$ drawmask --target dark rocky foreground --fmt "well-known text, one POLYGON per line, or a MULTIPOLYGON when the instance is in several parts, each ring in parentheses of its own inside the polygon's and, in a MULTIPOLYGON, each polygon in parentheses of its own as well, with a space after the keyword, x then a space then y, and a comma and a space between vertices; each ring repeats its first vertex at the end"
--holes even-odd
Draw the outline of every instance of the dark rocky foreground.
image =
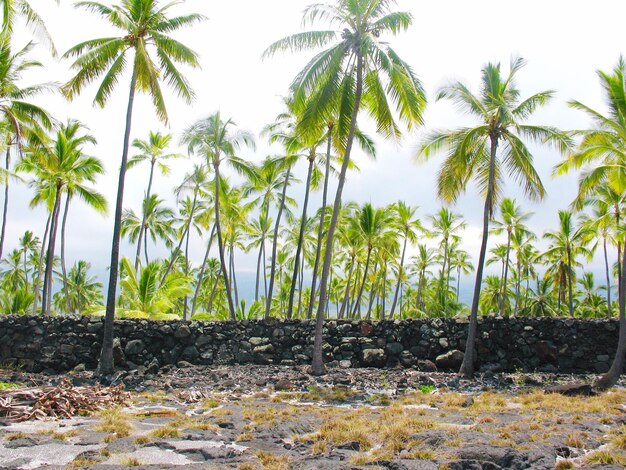
MULTIPOLYGON (((485 469, 622 468, 626 461, 626 382, 622 380, 617 389, 600 395, 576 396, 544 392, 574 382, 591 382, 592 377, 545 374, 481 374, 475 381, 459 380, 454 374, 426 373, 400 367, 392 369, 355 369, 329 368, 328 374, 317 379, 308 375, 305 366, 190 366, 181 368, 168 367, 152 372, 142 369, 118 372, 112 379, 132 391, 132 401, 122 408, 68 420, 18 423, 4 422, 0 430, 0 468, 75 468, 116 469, 137 466, 145 468, 234 469, 485 469)), ((1 370, 0 382, 15 382, 28 386, 54 384, 67 377, 79 386, 96 382, 92 372, 79 370, 62 375, 46 375, 13 370, 1 370)), ((588 393, 590 389, 578 386, 574 391, 588 393)))
MULTIPOLYGON (((117 366, 129 370, 144 367, 153 372, 164 366, 185 363, 204 365, 255 364, 292 366, 310 364, 313 346, 313 321, 165 322, 142 320, 121 320, 115 324, 115 359, 117 366)), ((551 373, 599 373, 607 371, 617 345, 618 323, 614 320, 595 320, 510 318, 506 319, 487 317, 480 320, 477 342, 477 361, 480 372, 537 371, 551 373)), ((387 368, 398 366, 427 372, 453 370, 459 367, 466 339, 467 318, 369 322, 327 321, 324 330, 324 354, 326 363, 344 368, 376 367, 387 368)), ((0 363, 17 364, 30 371, 63 372, 82 364, 87 369, 95 369, 101 345, 103 319, 95 317, 59 317, 53 318, 2 316, 0 320, 0 363)))

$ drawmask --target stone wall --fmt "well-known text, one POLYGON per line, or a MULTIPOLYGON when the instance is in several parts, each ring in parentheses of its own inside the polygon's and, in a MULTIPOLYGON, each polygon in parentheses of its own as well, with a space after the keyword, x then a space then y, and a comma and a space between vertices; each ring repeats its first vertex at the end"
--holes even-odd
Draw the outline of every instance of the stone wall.
MULTIPOLYGON (((115 359, 118 366, 128 368, 143 366, 151 369, 184 361, 194 364, 268 363, 288 365, 310 363, 313 346, 313 321, 165 322, 141 320, 122 320, 115 323, 115 359)), ((506 371, 524 370, 569 373, 594 373, 607 371, 616 348, 618 335, 618 321, 587 321, 567 319, 507 319, 485 318, 480 320, 477 338, 477 357, 479 370, 506 371)), ((429 319, 423 320, 368 322, 327 321, 324 330, 324 348, 325 360, 344 367, 392 367, 397 365, 432 370, 437 357, 451 351, 464 349, 467 327, 467 319, 429 319)), ((87 369, 96 367, 103 330, 103 319, 91 317, 34 317, 2 316, 0 320, 0 364, 18 363, 33 371, 67 371, 83 363, 87 369)), ((446 368, 446 361, 440 357, 437 363, 440 369, 446 368)), ((456 368, 455 358, 453 353, 448 365, 456 368)))

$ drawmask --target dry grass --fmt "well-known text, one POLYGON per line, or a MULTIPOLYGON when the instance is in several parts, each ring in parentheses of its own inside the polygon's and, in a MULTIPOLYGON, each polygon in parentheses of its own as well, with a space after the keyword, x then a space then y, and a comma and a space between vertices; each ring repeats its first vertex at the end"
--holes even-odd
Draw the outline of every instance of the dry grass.
POLYGON ((283 455, 280 456, 269 452, 263 451, 257 451, 256 456, 259 460, 264 470, 288 470, 289 468, 290 461, 288 457, 283 455))
POLYGON ((46 431, 41 431, 37 434, 51 436, 54 440, 65 441, 70 438, 78 435, 78 430, 73 430, 62 432, 51 430, 44 430, 46 431))
POLYGON ((177 423, 171 422, 165 425, 158 428, 150 432, 149 436, 160 438, 175 438, 180 437, 180 431, 177 423))
POLYGON ((122 465, 132 467, 141 466, 142 464, 139 460, 133 457, 128 457, 122 461, 122 465))
POLYGON ((11 432, 13 433, 9 433, 5 434, 4 439, 8 441, 14 441, 20 439, 27 438, 29 435, 23 432, 11 432))
POLYGON ((610 464, 621 465, 626 466, 626 457, 623 453, 619 453, 606 450, 600 450, 591 453, 587 455, 584 459, 585 463, 592 465, 599 464, 610 464))
POLYGON ((132 428, 127 415, 119 408, 113 408, 104 410, 98 413, 98 415, 101 419, 100 423, 95 427, 95 431, 106 432, 110 434, 105 438, 105 442, 109 442, 117 438, 126 437, 129 435, 132 428))

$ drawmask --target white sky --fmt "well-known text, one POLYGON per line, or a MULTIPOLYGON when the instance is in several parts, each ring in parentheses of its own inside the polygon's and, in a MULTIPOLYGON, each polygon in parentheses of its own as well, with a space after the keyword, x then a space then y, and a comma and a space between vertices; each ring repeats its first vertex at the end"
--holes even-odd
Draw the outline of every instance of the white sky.
MULTIPOLYGON (((534 116, 532 123, 553 125, 565 129, 587 127, 587 117, 565 106, 568 99, 576 99, 597 109, 604 109, 596 69, 609 70, 624 50, 623 19, 626 15, 626 3, 620 0, 563 0, 512 2, 489 0, 445 0, 425 2, 399 0, 397 9, 413 12, 414 24, 409 31, 389 40, 400 55, 415 68, 428 93, 429 103, 425 116, 425 129, 406 137, 400 146, 378 139, 378 159, 370 162, 357 152, 355 156, 362 172, 350 175, 343 200, 371 201, 375 205, 384 205, 401 199, 419 207, 423 218, 439 209, 434 182, 440 159, 418 166, 411 160, 423 131, 435 128, 452 128, 467 122, 448 103, 432 101, 436 89, 451 79, 460 79, 476 90, 482 65, 489 61, 501 61, 506 70, 511 54, 523 56, 529 63, 517 76, 523 96, 547 89, 557 90, 556 100, 534 116)), ((189 0, 172 11, 179 13, 200 12, 210 20, 176 36, 199 53, 203 70, 185 71, 197 94, 197 101, 189 108, 168 93, 167 102, 171 122, 168 130, 156 120, 149 101, 141 96, 136 102, 132 138, 146 138, 149 130, 170 131, 177 141, 183 128, 217 110, 256 134, 282 110, 280 96, 286 93, 289 83, 311 55, 286 54, 262 62, 261 53, 273 41, 301 30, 301 11, 311 0, 189 0)), ((96 87, 91 87, 69 105, 61 96, 46 96, 36 100, 60 119, 75 118, 88 125, 100 144, 89 152, 104 160, 107 172, 98 185, 113 207, 121 150, 129 76, 125 78, 104 110, 91 106, 96 87)), ((76 201, 70 211, 68 230, 68 260, 89 259, 98 273, 103 273, 109 256, 113 209, 103 218, 76 201)), ((110 35, 108 26, 86 11, 73 9, 71 1, 61 0, 60 8, 50 1, 31 0, 31 4, 43 15, 61 53, 82 40, 110 35)), ((529 224, 538 234, 557 225, 557 210, 568 205, 576 191, 576 176, 552 179, 549 172, 560 157, 548 149, 535 149, 536 165, 548 190, 548 199, 538 206, 523 200, 523 207, 536 213, 529 224)), ((9 214, 8 249, 27 228, 42 236, 46 215, 40 210, 28 210, 29 188, 14 188, 9 214)), ((469 226, 464 239, 465 248, 477 258, 483 204, 471 187, 455 208, 467 218, 469 226)), ((47 67, 26 77, 24 85, 52 80, 65 83, 71 76, 69 61, 53 61, 43 46, 37 46, 36 55, 47 67)), ((129 171, 125 205, 138 211, 147 180, 147 166, 129 171)), ((169 179, 157 175, 154 189, 174 207, 173 189, 192 162, 176 163, 176 167, 169 179)), ((245 157, 255 159, 280 151, 260 141, 256 152, 243 152, 245 157)), ((253 270, 255 257, 240 257, 238 270, 253 270)), ((193 261, 199 263, 203 252, 199 240, 195 240, 192 253, 193 261)), ((15 41, 19 47, 32 35, 22 28, 15 41)), ((135 252, 127 245, 123 255, 135 252)), ((313 198, 313 207, 319 206, 319 199, 313 198)), ((518 196, 513 188, 506 195, 518 196)), ((304 167, 296 173, 303 178, 304 167)))

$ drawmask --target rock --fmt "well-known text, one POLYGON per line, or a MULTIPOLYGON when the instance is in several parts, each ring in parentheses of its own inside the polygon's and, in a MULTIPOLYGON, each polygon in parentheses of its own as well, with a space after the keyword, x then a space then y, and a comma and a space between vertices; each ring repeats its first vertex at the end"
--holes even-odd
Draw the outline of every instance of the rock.
POLYGON ((558 393, 567 396, 590 396, 594 394, 591 384, 579 383, 569 383, 571 384, 566 384, 550 387, 546 389, 546 393, 558 393))
POLYGON ((367 322, 361 322, 360 328, 362 336, 368 337, 372 336, 374 332, 374 327, 371 323, 367 322))
POLYGON ((132 340, 127 343, 125 348, 124 351, 125 354, 130 356, 139 354, 144 350, 145 346, 142 340, 136 339, 137 340, 132 340))
POLYGON ((121 343, 119 338, 114 338, 113 347, 113 362, 116 367, 126 367, 126 360, 125 356, 124 351, 121 347, 121 343))
POLYGON ((176 366, 180 369, 190 368, 194 366, 193 365, 186 361, 182 360, 177 362, 176 366))
POLYGON ((287 391, 291 390, 295 388, 293 383, 290 381, 286 379, 281 379, 274 384, 274 390, 277 391, 287 391))
POLYGON ((431 361, 429 360, 418 360, 417 363, 417 369, 423 372, 437 372, 437 365, 431 361))
POLYGON ((190 336, 191 336, 191 332, 190 327, 185 324, 183 324, 179 326, 174 335, 175 338, 180 338, 178 339, 186 338, 190 336))
POLYGON ((387 358, 384 349, 366 349, 361 352, 361 359, 362 365, 372 367, 383 367, 386 363, 387 358))
POLYGON ((556 362, 558 352, 556 348, 552 343, 545 341, 538 341, 535 346, 535 353, 538 359, 542 362, 556 362))
POLYGON ((352 367, 352 365, 351 361, 347 360, 342 360, 340 361, 339 362, 339 367, 344 369, 348 369, 352 367))
POLYGON ((453 350, 439 356, 435 359, 435 363, 438 369, 458 369, 461 365, 463 361, 464 357, 464 352, 457 350, 453 350))

